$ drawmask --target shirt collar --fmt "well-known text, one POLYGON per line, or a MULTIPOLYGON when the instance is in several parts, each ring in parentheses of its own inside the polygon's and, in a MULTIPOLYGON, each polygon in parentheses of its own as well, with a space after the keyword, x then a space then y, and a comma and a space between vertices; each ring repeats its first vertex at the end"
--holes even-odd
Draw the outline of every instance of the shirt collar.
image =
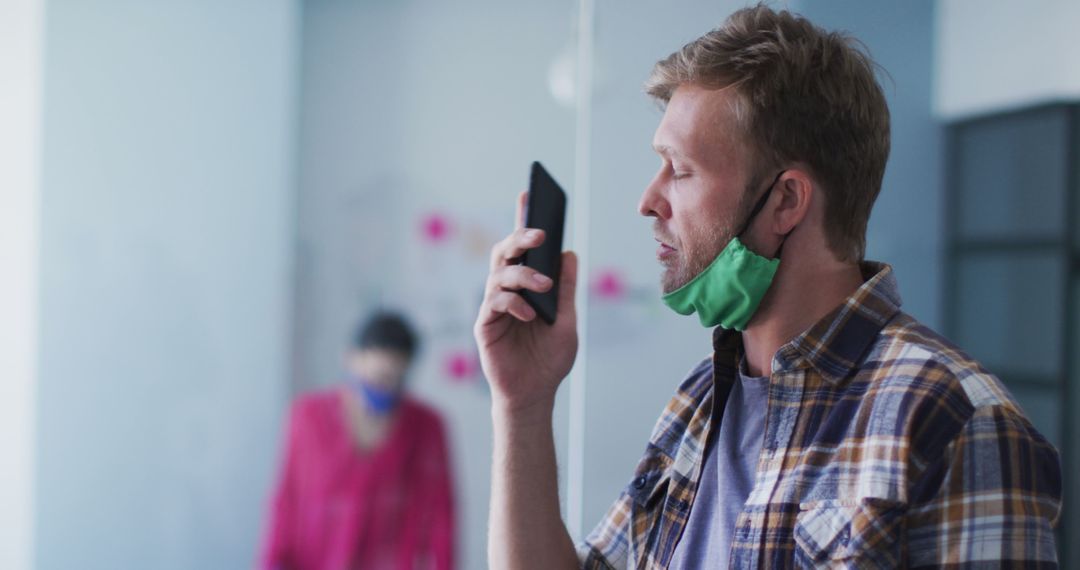
MULTIPOLYGON (((804 362, 815 369, 826 379, 835 383, 843 379, 859 365, 880 331, 900 310, 901 300, 893 270, 888 264, 866 261, 859 264, 865 282, 836 309, 779 349, 773 359, 772 372, 800 367, 804 362)), ((735 358, 733 366, 737 365, 737 356, 741 351, 742 333, 717 327, 714 331, 714 349, 719 361, 735 358)))

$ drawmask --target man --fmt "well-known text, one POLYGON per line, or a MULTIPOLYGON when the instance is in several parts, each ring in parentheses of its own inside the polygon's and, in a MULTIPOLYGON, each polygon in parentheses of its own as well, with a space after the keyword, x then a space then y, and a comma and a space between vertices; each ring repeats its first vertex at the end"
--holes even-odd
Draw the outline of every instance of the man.
POLYGON ((663 164, 640 200, 640 213, 653 218, 665 303, 713 328, 714 354, 691 372, 661 416, 634 475, 606 516, 576 551, 559 515, 551 415, 556 388, 572 366, 577 346, 574 299, 577 276, 574 253, 564 253, 558 317, 553 327, 538 321, 517 290, 546 291, 552 282, 513 261, 544 240, 542 233, 520 227, 494 248, 486 295, 474 330, 492 389, 495 438, 489 555, 492 568, 674 568, 972 566, 1057 566, 1053 530, 1060 512, 1060 465, 1057 452, 1034 428, 1000 382, 957 348, 901 311, 891 267, 863 260, 866 225, 882 179, 889 149, 889 114, 870 59, 849 38, 819 29, 801 17, 759 6, 737 11, 723 25, 656 64, 646 90, 666 107, 653 144, 663 164))
POLYGON ((454 566, 454 516, 451 478, 442 421, 435 411, 404 394, 405 378, 416 351, 416 335, 404 319, 397 314, 379 311, 359 327, 345 359, 346 378, 335 388, 306 394, 297 399, 291 410, 283 467, 273 499, 260 568, 268 570, 341 570, 354 569, 451 570, 454 566))

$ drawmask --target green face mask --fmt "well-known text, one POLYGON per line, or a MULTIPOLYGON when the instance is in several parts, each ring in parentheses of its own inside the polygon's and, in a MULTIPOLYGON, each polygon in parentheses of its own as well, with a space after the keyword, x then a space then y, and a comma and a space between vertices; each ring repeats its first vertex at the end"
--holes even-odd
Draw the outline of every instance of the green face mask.
POLYGON ((768 197, 783 171, 781 171, 758 202, 739 231, 708 267, 683 286, 663 296, 663 302, 679 314, 688 315, 697 312, 702 325, 710 328, 719 325, 727 329, 744 330, 771 284, 777 271, 782 243, 774 259, 765 258, 747 249, 739 238, 764 206, 768 197))

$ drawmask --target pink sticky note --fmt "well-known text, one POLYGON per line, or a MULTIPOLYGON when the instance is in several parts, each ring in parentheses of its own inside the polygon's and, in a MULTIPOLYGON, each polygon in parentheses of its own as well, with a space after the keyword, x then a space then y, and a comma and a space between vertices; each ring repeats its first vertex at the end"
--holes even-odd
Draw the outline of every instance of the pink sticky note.
POLYGON ((422 231, 424 237, 428 242, 437 243, 445 241, 449 237, 451 230, 451 225, 448 217, 437 213, 433 213, 424 217, 421 223, 422 231))
POLYGON ((472 353, 465 351, 456 351, 448 354, 444 361, 444 368, 446 373, 450 379, 456 382, 464 382, 469 380, 476 375, 478 368, 478 364, 475 357, 472 353))
POLYGON ((599 272, 593 282, 592 289, 594 294, 601 299, 612 300, 618 300, 624 297, 626 292, 626 283, 621 273, 613 269, 606 269, 599 272))

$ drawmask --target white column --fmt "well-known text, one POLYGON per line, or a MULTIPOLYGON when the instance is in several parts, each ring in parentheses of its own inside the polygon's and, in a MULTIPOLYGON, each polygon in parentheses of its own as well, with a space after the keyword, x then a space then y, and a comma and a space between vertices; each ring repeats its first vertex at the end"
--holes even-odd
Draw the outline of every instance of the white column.
POLYGON ((572 245, 579 258, 576 304, 580 338, 577 358, 569 379, 569 407, 566 522, 571 536, 576 542, 582 540, 586 531, 583 526, 585 451, 587 367, 588 361, 589 286, 590 256, 588 241, 591 181, 591 126, 594 28, 593 17, 595 9, 593 0, 579 0, 576 70, 575 167, 572 200, 572 245))
POLYGON ((37 287, 41 95, 41 43, 43 0, 7 0, 0 4, 0 506, 0 569, 29 570, 32 566, 34 436, 37 341, 37 287))

